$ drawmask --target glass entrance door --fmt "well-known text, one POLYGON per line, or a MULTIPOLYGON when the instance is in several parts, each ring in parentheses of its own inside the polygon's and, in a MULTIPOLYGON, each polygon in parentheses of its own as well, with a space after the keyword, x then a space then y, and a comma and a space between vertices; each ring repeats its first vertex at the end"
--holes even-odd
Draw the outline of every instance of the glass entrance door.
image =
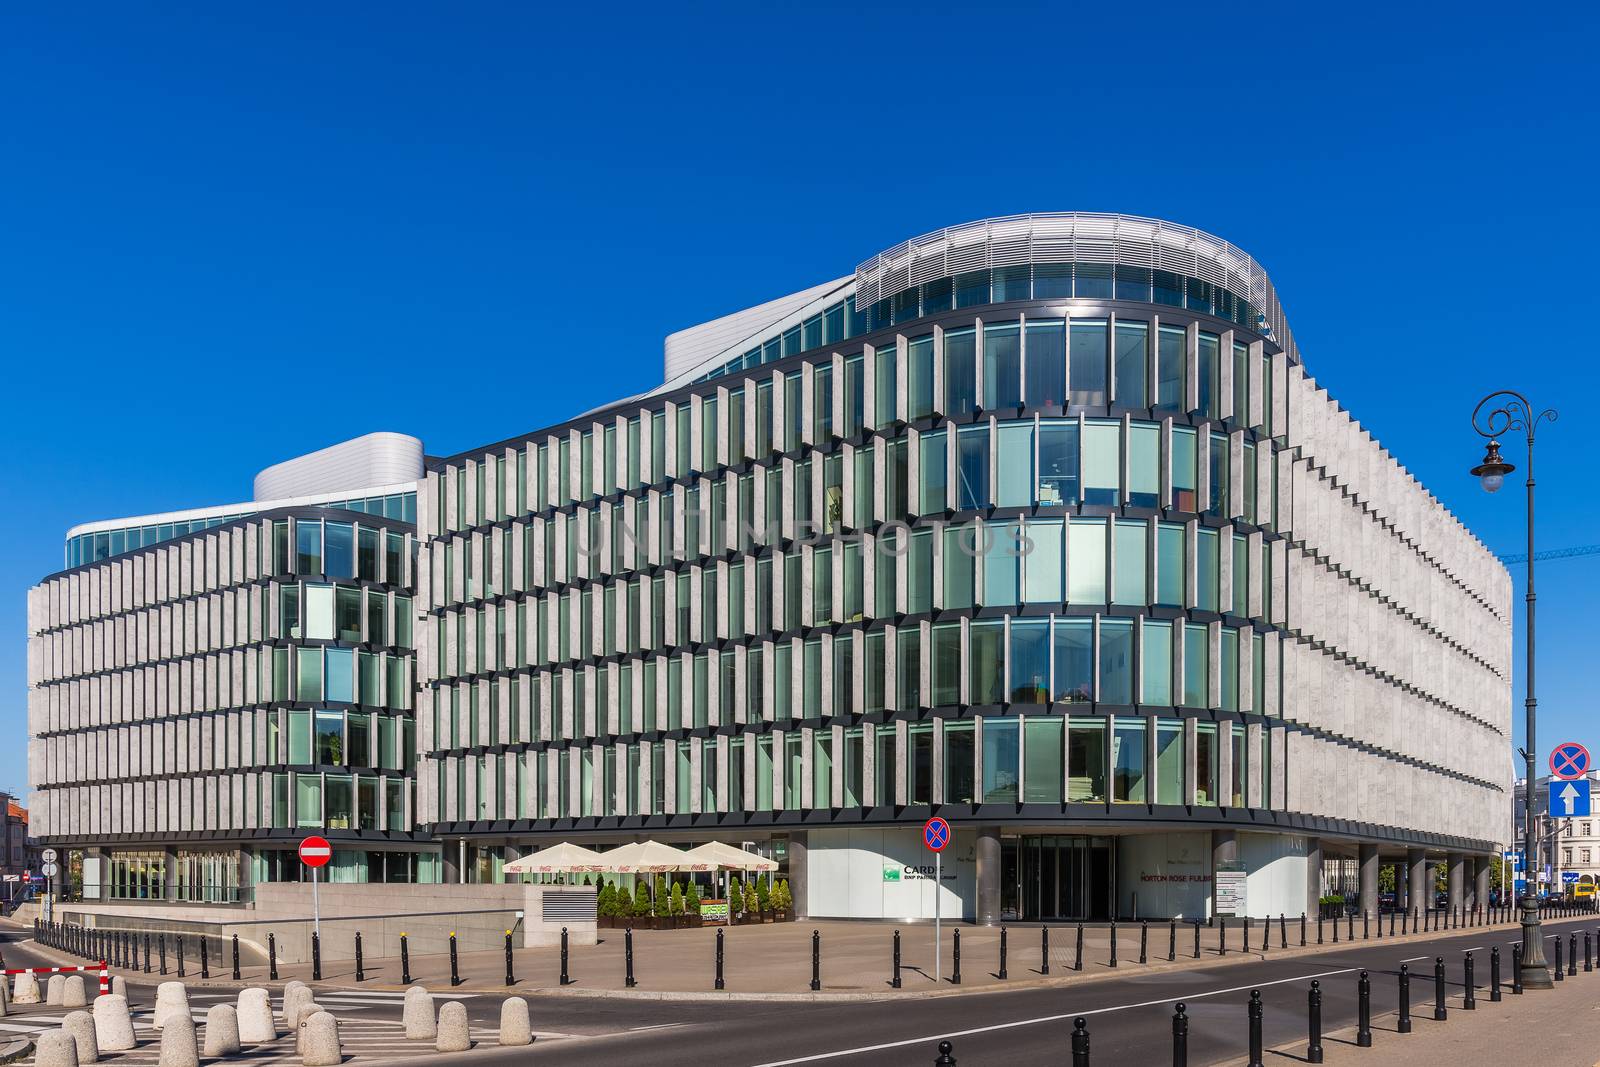
POLYGON ((1023 919, 1062 920, 1098 920, 1109 916, 1110 886, 1110 840, 1105 838, 1059 835, 1024 836, 1020 843, 1020 893, 1023 919))

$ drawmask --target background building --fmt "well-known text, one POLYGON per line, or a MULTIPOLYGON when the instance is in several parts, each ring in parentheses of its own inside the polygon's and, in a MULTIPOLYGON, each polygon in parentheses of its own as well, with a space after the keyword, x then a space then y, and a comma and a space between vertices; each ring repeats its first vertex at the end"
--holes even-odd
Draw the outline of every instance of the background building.
MULTIPOLYGON (((1595 884, 1600 882, 1600 817, 1551 817, 1549 810, 1549 775, 1536 779, 1534 802, 1535 810, 1535 877, 1540 888, 1561 893, 1562 872, 1576 872, 1580 880, 1595 884), (1549 878, 1545 877, 1545 868, 1549 868, 1549 878)), ((1517 779, 1514 790, 1513 821, 1514 828, 1513 848, 1520 850, 1523 837, 1524 814, 1523 801, 1527 779, 1517 779)), ((1600 796, 1600 771, 1591 771, 1585 776, 1591 781, 1591 791, 1600 796)))
POLYGON ((1250 256, 1203 232, 1144 218, 1070 213, 987 220, 924 235, 864 262, 852 275, 668 337, 663 387, 547 429, 431 462, 418 498, 419 814, 442 844, 446 879, 493 881, 511 856, 564 838, 600 846, 641 837, 742 842, 782 859, 802 915, 880 917, 931 916, 935 889, 917 828, 932 813, 956 826, 945 867, 945 915, 1068 918, 1210 914, 1222 873, 1254 915, 1314 907, 1327 860, 1355 863, 1364 906, 1376 909, 1379 865, 1393 863, 1421 900, 1427 865, 1447 863, 1454 902, 1483 901, 1508 799, 1510 579, 1497 560, 1307 374, 1270 280, 1250 256))

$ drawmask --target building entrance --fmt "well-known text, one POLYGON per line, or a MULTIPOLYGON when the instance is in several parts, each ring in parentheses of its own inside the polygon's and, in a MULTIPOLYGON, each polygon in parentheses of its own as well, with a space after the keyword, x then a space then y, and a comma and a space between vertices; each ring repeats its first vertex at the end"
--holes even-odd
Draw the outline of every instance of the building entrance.
POLYGON ((1111 882, 1111 838, 1066 835, 1030 835, 1006 842, 1002 871, 1015 877, 1014 901, 1022 919, 1055 920, 1097 920, 1109 917, 1111 882))

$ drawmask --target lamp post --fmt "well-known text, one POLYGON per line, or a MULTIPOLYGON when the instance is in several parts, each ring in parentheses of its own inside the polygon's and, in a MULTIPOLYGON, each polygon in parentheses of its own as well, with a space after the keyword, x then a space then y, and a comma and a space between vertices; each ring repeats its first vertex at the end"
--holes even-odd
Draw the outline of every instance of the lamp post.
POLYGON ((1470 470, 1489 494, 1498 491, 1515 467, 1501 457, 1498 437, 1507 432, 1525 433, 1527 448, 1526 488, 1527 492, 1526 635, 1525 747, 1521 753, 1525 761, 1524 832, 1525 892, 1521 900, 1522 914, 1521 977, 1524 988, 1545 989, 1554 987, 1544 959, 1533 867, 1534 811, 1536 740, 1535 653, 1534 519, 1534 479, 1533 458, 1536 427, 1547 418, 1553 422, 1559 417, 1553 408, 1534 413, 1527 399, 1518 392, 1503 389, 1482 398, 1472 413, 1472 427, 1489 441, 1482 463, 1470 470))

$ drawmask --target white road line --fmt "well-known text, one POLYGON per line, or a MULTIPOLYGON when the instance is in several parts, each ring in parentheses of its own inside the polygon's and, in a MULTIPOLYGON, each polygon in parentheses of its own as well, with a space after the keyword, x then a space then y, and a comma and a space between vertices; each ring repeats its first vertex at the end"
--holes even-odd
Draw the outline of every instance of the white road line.
POLYGON ((1296 977, 1223 989, 1171 996, 1158 999, 1088 1010, 1053 1015, 925 1036, 893 1042, 836 1051, 761 1064, 756 1067, 783 1067, 928 1043, 936 1039, 958 1038, 1033 1025, 1172 1003, 1181 1000, 1186 1002, 1273 986, 1356 972, 1363 968, 1353 967, 1308 974, 1296 977))
POLYGON ((628 1032, 633 1033, 680 1027, 688 1024, 680 1023, 657 1024, 637 1027, 631 1027, 628 1032))
POLYGON ((1419 956, 1401 960, 1400 962, 1405 963, 1414 962, 1434 958, 1429 956, 1419 956))

